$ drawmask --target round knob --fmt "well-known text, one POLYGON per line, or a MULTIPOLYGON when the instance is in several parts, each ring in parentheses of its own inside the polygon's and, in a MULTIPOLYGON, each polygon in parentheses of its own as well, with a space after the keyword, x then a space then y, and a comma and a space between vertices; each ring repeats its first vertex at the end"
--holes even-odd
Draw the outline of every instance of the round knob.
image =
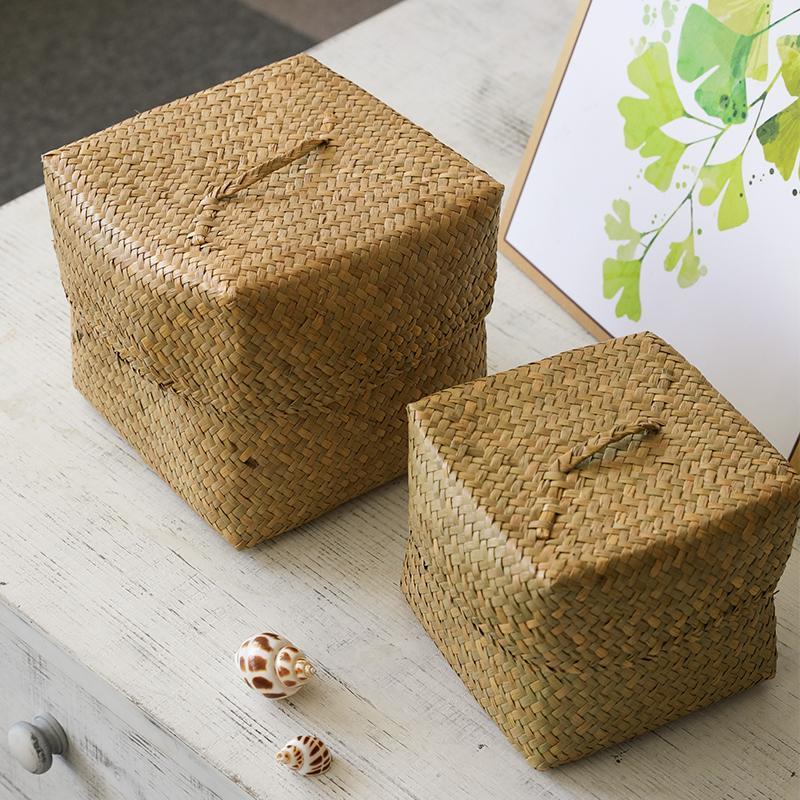
POLYGON ((62 727, 52 715, 45 713, 34 717, 33 722, 18 722, 8 730, 8 744, 11 754, 22 767, 33 774, 43 774, 51 768, 54 755, 63 755, 67 749, 67 737, 62 727))

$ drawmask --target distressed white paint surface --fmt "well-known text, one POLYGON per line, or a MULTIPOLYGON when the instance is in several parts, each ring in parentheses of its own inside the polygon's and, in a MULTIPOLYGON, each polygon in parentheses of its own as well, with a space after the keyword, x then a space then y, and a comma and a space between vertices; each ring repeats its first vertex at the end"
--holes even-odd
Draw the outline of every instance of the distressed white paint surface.
POLYGON ((97 680, 86 667, 71 660, 56 646, 0 603, 0 682, 3 743, 0 749, 0 798, 19 800, 121 800, 246 800, 243 793, 234 791, 228 781, 210 766, 198 761, 183 743, 160 730, 157 721, 145 719, 141 714, 130 714, 129 703, 109 686, 97 680), (69 733, 68 751, 64 757, 56 756, 48 772, 39 776, 31 775, 12 759, 5 742, 6 729, 16 720, 30 721, 33 715, 44 710, 52 714, 69 733))
MULTIPOLYGON (((116 721, 177 764, 164 786, 194 769, 198 785, 228 800, 242 798, 513 798, 795 798, 800 734, 797 712, 800 569, 796 552, 778 595, 780 661, 777 679, 624 745, 548 774, 532 771, 474 702, 417 624, 397 588, 406 531, 406 492, 400 480, 256 550, 237 553, 222 541, 169 490, 70 386, 67 311, 57 278, 43 192, 39 188, 0 210, 0 622, 28 647, 47 652, 52 671, 67 678, 102 707, 85 724, 101 727, 78 740, 99 743, 116 721), (308 653, 321 672, 315 683, 282 705, 268 702, 245 687, 232 667, 231 654, 245 636, 264 628, 278 629, 308 653), (330 745, 336 758, 333 770, 321 779, 304 780, 279 769, 272 760, 278 745, 300 732, 316 733, 330 745)), ((548 0, 411 0, 316 49, 317 57, 381 97, 506 183, 511 182, 575 4, 548 0)), ((497 299, 490 317, 490 369, 499 370, 590 342, 590 337, 512 266, 501 260, 497 299)), ((0 729, 26 712, 14 693, 31 680, 0 663, 0 729)), ((81 794, 54 793, 27 775, 19 787, 35 800, 77 800, 81 794)), ((125 787, 96 797, 138 797, 135 787, 157 785, 158 776, 138 774, 125 787)), ((40 707, 62 708, 42 691, 40 707)), ((80 719, 79 706, 70 700, 68 717, 80 719)), ((141 760, 132 767, 142 773, 156 768, 141 760)), ((1 735, 0 769, 7 763, 1 735)), ((11 791, 0 782, 0 799, 11 791)))

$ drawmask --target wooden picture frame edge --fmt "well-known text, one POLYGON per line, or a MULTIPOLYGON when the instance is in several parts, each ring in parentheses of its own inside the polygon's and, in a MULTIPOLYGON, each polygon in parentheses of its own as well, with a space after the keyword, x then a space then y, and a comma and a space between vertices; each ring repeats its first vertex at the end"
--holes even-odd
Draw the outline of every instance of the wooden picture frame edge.
MULTIPOLYGON (((580 0, 580 4, 571 25, 552 78, 544 97, 525 150, 501 217, 499 236, 499 251, 523 272, 591 334, 601 341, 612 338, 612 334, 600 325, 597 321, 560 289, 508 242, 507 236, 519 199, 528 176, 537 150, 557 97, 562 82, 585 22, 592 0, 580 0)), ((799 434, 787 461, 800 472, 800 436, 799 434)))

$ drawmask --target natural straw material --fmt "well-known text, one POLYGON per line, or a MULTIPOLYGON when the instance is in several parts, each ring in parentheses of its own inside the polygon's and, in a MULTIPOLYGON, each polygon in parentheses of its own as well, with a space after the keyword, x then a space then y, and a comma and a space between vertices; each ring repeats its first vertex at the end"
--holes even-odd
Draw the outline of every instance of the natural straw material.
POLYGON ((496 268, 497 217, 502 186, 372 96, 307 56, 298 56, 141 115, 46 155, 43 160, 55 242, 64 287, 72 309, 74 383, 188 502, 238 548, 258 543, 402 473, 406 464, 405 404, 436 390, 485 374, 485 316, 491 306, 496 268))
POLYGON ((776 653, 773 594, 788 557, 798 518, 800 483, 788 463, 677 352, 652 334, 638 334, 575 351, 439 393, 410 405, 410 532, 402 589, 424 626, 477 699, 537 769, 562 764, 655 727, 774 675, 776 653))
POLYGON ((214 218, 223 202, 278 170, 307 155, 317 148, 327 144, 330 140, 330 135, 321 137, 310 137, 288 151, 279 154, 262 163, 256 165, 214 187, 201 201, 198 208, 198 214, 193 229, 187 237, 189 244, 201 245, 205 244, 214 218))

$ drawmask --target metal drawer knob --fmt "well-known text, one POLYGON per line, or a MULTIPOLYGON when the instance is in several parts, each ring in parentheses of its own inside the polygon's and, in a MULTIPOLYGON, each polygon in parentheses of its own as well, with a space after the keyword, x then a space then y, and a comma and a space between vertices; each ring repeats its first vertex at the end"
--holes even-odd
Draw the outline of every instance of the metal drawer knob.
POLYGON ((68 746, 66 734, 56 719, 47 712, 34 717, 33 722, 18 722, 8 730, 8 744, 11 754, 22 767, 33 774, 43 774, 51 768, 54 755, 64 755, 68 746))

